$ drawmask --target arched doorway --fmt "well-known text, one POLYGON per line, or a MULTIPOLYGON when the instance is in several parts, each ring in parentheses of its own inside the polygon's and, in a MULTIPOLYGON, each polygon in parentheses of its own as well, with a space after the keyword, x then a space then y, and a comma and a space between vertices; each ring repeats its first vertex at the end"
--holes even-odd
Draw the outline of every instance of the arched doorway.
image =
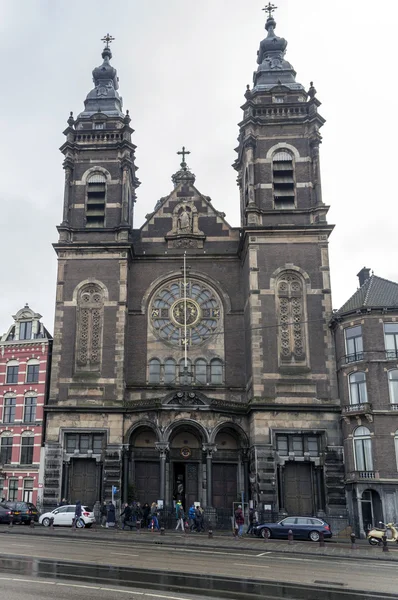
POLYGON ((130 480, 134 482, 132 486, 129 486, 128 494, 128 498, 140 501, 142 505, 146 502, 151 503, 158 500, 160 496, 160 469, 159 452, 156 447, 157 436, 154 430, 147 426, 142 426, 135 430, 132 435, 130 441, 131 466, 132 476, 130 480))
POLYGON ((203 461, 203 437, 198 429, 194 426, 187 424, 174 428, 169 438, 169 458, 170 462, 169 477, 169 491, 170 505, 174 505, 179 499, 186 511, 194 502, 199 502, 204 505, 205 499, 202 492, 203 486, 203 471, 202 467, 203 461))
POLYGON ((215 442, 217 450, 213 456, 212 472, 213 488, 213 506, 217 509, 231 509, 233 505, 238 499, 238 491, 240 494, 242 486, 244 491, 244 483, 240 481, 242 476, 239 472, 240 456, 240 442, 238 433, 235 430, 228 427, 224 427, 219 431, 215 437, 215 442))
POLYGON ((362 493, 361 500, 362 517, 363 527, 365 534, 374 526, 379 526, 379 522, 382 521, 383 523, 383 513, 381 500, 378 492, 372 489, 367 489, 362 493))

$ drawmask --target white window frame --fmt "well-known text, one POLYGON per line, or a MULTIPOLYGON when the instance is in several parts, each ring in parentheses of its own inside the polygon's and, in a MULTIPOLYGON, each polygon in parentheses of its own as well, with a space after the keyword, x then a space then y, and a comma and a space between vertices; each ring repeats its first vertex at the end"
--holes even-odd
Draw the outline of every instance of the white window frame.
POLYGON ((354 457, 355 471, 367 471, 369 472, 374 471, 371 434, 368 428, 361 426, 356 428, 354 432, 353 439, 354 457), (359 457, 363 463, 363 467, 359 467, 358 459, 359 457), (359 455, 358 448, 360 448, 361 453, 361 457, 357 456, 359 455), (355 433, 361 430, 364 431, 360 433, 355 433))

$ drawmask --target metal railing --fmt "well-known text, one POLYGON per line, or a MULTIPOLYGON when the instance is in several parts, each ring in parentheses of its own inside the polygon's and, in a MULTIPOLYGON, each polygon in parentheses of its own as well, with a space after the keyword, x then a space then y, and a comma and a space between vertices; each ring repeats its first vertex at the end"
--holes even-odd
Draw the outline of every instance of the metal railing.
POLYGON ((360 361, 364 360, 364 352, 359 352, 357 353, 345 355, 344 359, 346 364, 358 361, 360 361))
POLYGON ((351 414, 356 413, 369 413, 372 411, 372 407, 370 403, 366 402, 367 403, 360 403, 349 405, 343 406, 342 408, 342 412, 351 414))

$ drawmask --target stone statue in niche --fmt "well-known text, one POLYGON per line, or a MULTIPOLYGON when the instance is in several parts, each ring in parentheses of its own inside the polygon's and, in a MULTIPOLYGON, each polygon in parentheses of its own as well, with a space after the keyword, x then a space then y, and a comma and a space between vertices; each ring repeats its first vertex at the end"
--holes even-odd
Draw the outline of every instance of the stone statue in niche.
POLYGON ((185 206, 179 214, 177 222, 177 229, 178 233, 191 233, 192 231, 192 222, 191 213, 187 211, 186 207, 185 206))

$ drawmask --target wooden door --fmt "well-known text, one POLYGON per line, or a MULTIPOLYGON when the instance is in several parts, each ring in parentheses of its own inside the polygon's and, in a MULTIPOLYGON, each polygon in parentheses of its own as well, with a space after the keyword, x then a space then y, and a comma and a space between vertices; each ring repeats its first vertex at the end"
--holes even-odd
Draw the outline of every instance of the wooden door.
POLYGON ((97 474, 96 459, 79 458, 72 459, 70 469, 70 503, 75 504, 77 500, 81 501, 82 505, 88 505, 91 509, 100 498, 100 492, 97 480, 97 474))
POLYGON ((185 465, 186 470, 186 474, 185 476, 186 486, 185 501, 186 503, 184 507, 187 512, 190 506, 195 502, 200 502, 200 498, 198 496, 198 463, 189 463, 185 465))
POLYGON ((212 467, 213 477, 213 506, 216 508, 232 509, 233 504, 237 499, 237 464, 219 463, 213 463, 212 467))
POLYGON ((150 504, 155 501, 156 503, 160 497, 160 466, 158 462, 135 461, 135 474, 136 496, 142 506, 146 501, 150 504))
POLYGON ((313 515, 313 488, 312 481, 311 464, 292 462, 285 465, 284 474, 284 507, 289 515, 313 515))

